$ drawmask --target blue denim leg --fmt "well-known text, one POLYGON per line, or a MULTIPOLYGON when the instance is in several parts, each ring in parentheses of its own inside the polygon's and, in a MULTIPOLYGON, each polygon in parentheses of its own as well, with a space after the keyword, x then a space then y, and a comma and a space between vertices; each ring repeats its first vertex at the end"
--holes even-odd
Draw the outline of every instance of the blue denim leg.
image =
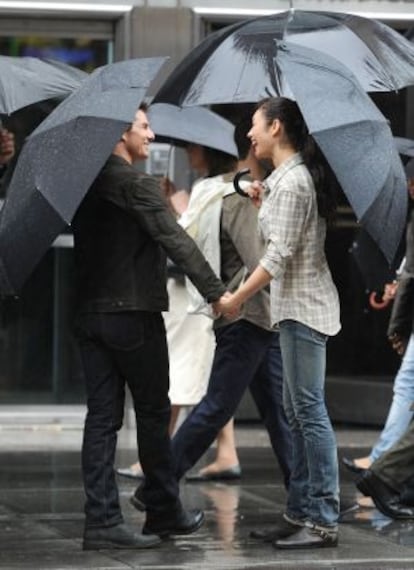
POLYGON ((250 386, 250 390, 262 420, 268 432, 272 447, 282 471, 285 487, 288 488, 292 462, 292 438, 283 405, 283 374, 282 359, 278 332, 274 332, 271 343, 267 349, 265 357, 250 386))
POLYGON ((412 334, 398 372, 394 381, 393 394, 393 399, 390 407, 385 425, 378 440, 375 444, 371 451, 370 456, 371 461, 374 461, 393 445, 405 432, 413 417, 413 413, 410 408, 414 401, 414 335, 412 334))
POLYGON ((233 416, 242 397, 247 387, 253 378, 265 356, 267 349, 273 338, 273 333, 260 328, 244 320, 240 320, 232 324, 216 329, 216 348, 207 393, 182 424, 172 440, 172 450, 176 463, 176 475, 179 480, 201 457, 205 453, 216 437, 218 432, 229 420, 233 416))
POLYGON ((339 506, 338 463, 335 435, 326 408, 324 394, 327 337, 300 323, 290 320, 280 322, 280 341, 282 353, 284 373, 284 400, 285 410, 292 433, 293 445, 293 468, 290 481, 287 508, 287 514, 294 518, 301 519, 305 518, 316 524, 324 526, 335 526, 338 520, 339 506))

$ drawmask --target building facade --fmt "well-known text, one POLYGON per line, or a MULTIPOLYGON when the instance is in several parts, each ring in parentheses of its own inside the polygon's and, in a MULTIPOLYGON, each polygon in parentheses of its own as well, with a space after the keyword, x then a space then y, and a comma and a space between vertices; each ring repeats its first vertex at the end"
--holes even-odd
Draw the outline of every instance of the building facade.
MULTIPOLYGON (((5 55, 31 55, 61 59, 89 71, 102 64, 133 57, 168 55, 170 60, 159 83, 190 49, 214 30, 244 18, 295 8, 299 9, 350 12, 383 21, 405 35, 409 35, 414 26, 414 2, 410 0, 301 0, 244 0, 234 1, 185 0, 85 1, 70 2, 0 0, 0 54, 5 55)), ((83 401, 83 377, 77 349, 71 333, 71 322, 73 314, 73 266, 71 229, 60 237, 36 269, 19 298, 2 299, 0 316, 0 400, 2 404, 78 403, 83 401)), ((340 212, 338 222, 328 237, 328 257, 341 295, 343 330, 328 346, 328 393, 334 417, 341 421, 380 423, 389 398, 394 374, 399 362, 388 346, 385 335, 389 312, 370 309, 366 290, 354 261, 349 251, 358 228, 350 208, 344 207, 340 212), (369 416, 355 407, 355 386, 362 399, 371 397, 374 389, 377 401, 369 416)), ((395 134, 414 138, 414 92, 412 88, 401 93, 379 96, 376 101, 390 120, 395 134)), ((242 408, 241 416, 249 418, 252 414, 248 401, 242 408)))

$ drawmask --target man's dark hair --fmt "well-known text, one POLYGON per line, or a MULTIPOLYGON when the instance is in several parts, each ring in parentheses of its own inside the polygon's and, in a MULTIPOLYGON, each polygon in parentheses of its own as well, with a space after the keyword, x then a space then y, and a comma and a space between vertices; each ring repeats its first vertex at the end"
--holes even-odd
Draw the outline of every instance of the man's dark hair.
MULTIPOLYGON (((138 110, 144 111, 143 112, 147 113, 149 106, 146 102, 143 102, 139 105, 138 110)), ((133 121, 131 121, 131 122, 127 129, 126 128, 126 132, 130 131, 132 128, 133 121)))
POLYGON ((251 145, 250 139, 248 139, 247 134, 250 130, 252 126, 252 118, 251 114, 246 115, 236 124, 234 132, 234 140, 237 148, 238 156, 239 160, 243 160, 247 158, 251 145))

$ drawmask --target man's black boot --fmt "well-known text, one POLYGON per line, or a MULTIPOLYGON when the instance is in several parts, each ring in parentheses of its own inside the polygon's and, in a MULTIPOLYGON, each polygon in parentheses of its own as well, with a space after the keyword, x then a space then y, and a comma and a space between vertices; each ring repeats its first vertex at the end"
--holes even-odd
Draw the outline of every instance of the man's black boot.
POLYGON ((187 535, 196 532, 202 525, 204 521, 204 513, 197 509, 186 511, 181 506, 173 510, 157 512, 147 511, 146 523, 143 528, 143 534, 157 535, 161 537, 167 537, 171 535, 187 535))

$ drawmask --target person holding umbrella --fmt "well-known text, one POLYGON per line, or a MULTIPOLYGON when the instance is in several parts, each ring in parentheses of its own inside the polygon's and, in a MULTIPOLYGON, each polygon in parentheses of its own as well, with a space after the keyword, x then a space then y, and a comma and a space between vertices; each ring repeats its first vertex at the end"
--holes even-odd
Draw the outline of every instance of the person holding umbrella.
MULTIPOLYGON (((389 409, 386 421, 380 435, 368 456, 353 459, 346 457, 341 458, 343 463, 353 473, 362 473, 367 469, 402 437, 413 419, 413 413, 412 404, 414 400, 414 302, 413 276, 414 272, 414 158, 405 165, 405 170, 407 177, 407 189, 410 200, 410 207, 406 230, 406 246, 405 257, 399 278, 395 285, 395 298, 387 333, 390 342, 394 350, 403 358, 394 382, 392 403, 389 409)), ((367 505, 362 499, 362 506, 367 505)))
POLYGON ((336 440, 324 400, 324 392, 327 338, 340 330, 339 305, 338 295, 329 270, 324 251, 326 224, 333 208, 329 167, 309 133, 298 105, 292 100, 282 97, 267 99, 258 104, 249 135, 257 158, 272 160, 274 170, 262 185, 256 185, 252 192, 254 201, 260 205, 259 224, 267 245, 259 264, 250 276, 230 298, 221 300, 217 308, 224 313, 233 311, 258 291, 270 284, 272 326, 279 326, 284 376, 284 406, 293 436, 293 464, 285 513, 280 525, 273 531, 274 547, 284 549, 335 547, 338 542, 339 494, 336 440))
POLYGON ((160 536, 191 534, 203 524, 203 512, 198 510, 186 511, 181 505, 178 485, 175 479, 168 429, 170 416, 168 358, 165 329, 161 313, 169 307, 166 286, 166 255, 183 269, 209 303, 214 302, 227 291, 213 272, 193 241, 177 223, 169 209, 155 178, 140 173, 131 165, 148 157, 150 144, 154 137, 147 118, 145 106, 140 106, 129 129, 125 130, 77 211, 72 223, 74 235, 78 298, 76 330, 85 372, 88 410, 85 424, 82 454, 82 464, 86 497, 85 511, 86 517, 83 547, 87 550, 106 548, 144 548, 156 545, 160 536), (143 492, 147 509, 143 535, 132 532, 123 522, 114 468, 117 433, 122 424, 126 381, 130 389, 136 414, 137 434, 140 460, 145 477, 143 492))

